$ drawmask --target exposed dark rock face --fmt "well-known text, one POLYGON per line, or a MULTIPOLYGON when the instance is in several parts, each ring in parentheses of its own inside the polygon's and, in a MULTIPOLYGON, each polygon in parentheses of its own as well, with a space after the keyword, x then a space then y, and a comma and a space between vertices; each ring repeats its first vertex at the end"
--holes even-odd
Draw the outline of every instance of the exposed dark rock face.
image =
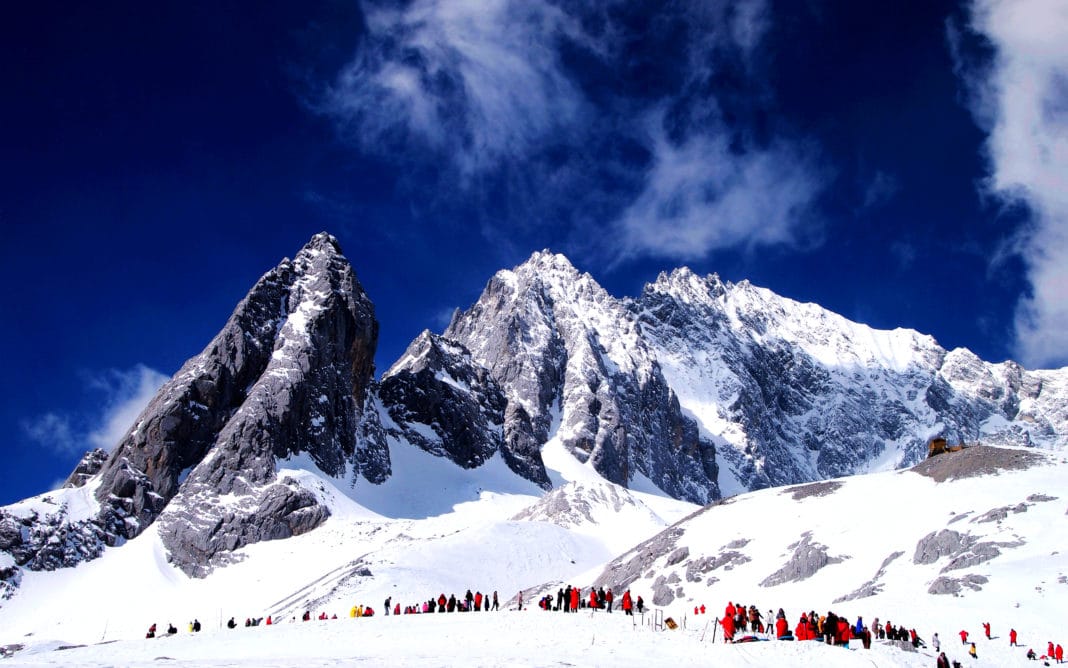
POLYGON ((556 436, 580 462, 590 462, 606 479, 627 487, 636 473, 645 475, 670 495, 703 504, 719 496, 714 444, 700 435, 696 423, 684 415, 676 397, 660 373, 659 366, 623 303, 610 297, 589 275, 582 275, 562 256, 541 251, 513 271, 501 271, 489 282, 477 303, 465 312, 456 314, 443 337, 462 343, 475 363, 486 368, 502 389, 507 401, 503 433, 513 455, 535 459, 535 446, 547 441, 557 415, 560 423, 556 436))
MULTIPOLYGON (((329 477, 358 474, 357 435, 373 372, 372 361, 379 331, 370 302, 332 236, 318 235, 290 262, 286 262, 262 280, 285 288, 269 321, 256 323, 256 330, 273 334, 256 345, 256 358, 265 363, 242 394, 242 400, 214 437, 211 453, 193 466, 162 522, 160 532, 173 562, 191 575, 204 575, 218 555, 260 540, 283 538, 312 530, 330 515, 328 510, 292 480, 277 481, 275 462, 304 452, 329 477), (234 499, 219 504, 223 494, 234 499)), ((207 359, 192 359, 175 378, 179 381, 197 377, 199 369, 214 367, 210 353, 207 359)), ((232 332, 229 324, 215 342, 248 338, 246 326, 232 332)))
POLYGON ((325 475, 356 482, 358 476, 377 483, 390 475, 389 456, 373 393, 373 359, 379 333, 373 307, 333 236, 319 233, 291 260, 285 260, 258 281, 211 343, 162 387, 109 457, 99 450, 87 454, 64 485, 69 489, 86 486, 101 508, 94 517, 71 519, 64 504, 52 512, 0 513, 0 548, 13 556, 18 566, 39 571, 67 566, 98 556, 105 547, 136 536, 157 521, 170 559, 187 573, 200 576, 227 560, 234 550, 257 541, 289 537, 315 528, 330 515, 313 494, 291 479, 277 480, 278 461, 305 454, 325 475))
POLYGON ((675 572, 668 576, 659 575, 653 584, 653 597, 652 601, 654 605, 663 606, 669 605, 676 597, 682 598, 685 594, 682 587, 672 587, 679 584, 680 578, 675 572))
POLYGON ((498 452, 513 471, 547 489, 550 485, 536 442, 529 433, 517 434, 516 430, 530 423, 522 416, 513 416, 512 439, 505 438, 507 400, 497 382, 484 367, 474 364, 468 351, 461 345, 424 331, 410 346, 398 362, 383 376, 379 394, 399 432, 396 436, 432 454, 447 458, 464 468, 477 468, 498 452), (512 452, 513 445, 518 445, 520 452, 512 452))
POLYGON ((971 522, 975 523, 998 522, 1007 518, 1010 512, 1015 514, 1027 512, 1028 505, 1024 503, 1020 503, 1013 506, 1005 506, 993 509, 978 517, 972 519, 971 522))
POLYGON ((922 460, 932 425, 942 425, 943 434, 953 441, 1056 447, 1065 445, 1068 397, 1062 396, 1065 370, 1028 372, 1013 363, 987 364, 965 350, 944 351, 931 337, 904 330, 878 331, 850 322, 815 305, 795 302, 746 283, 726 284, 715 275, 699 277, 683 267, 647 286, 632 308, 644 341, 655 351, 664 376, 682 404, 717 440, 718 463, 746 490, 852 475, 878 461, 900 468, 922 460))
POLYGON ((989 579, 984 576, 976 574, 970 574, 960 578, 955 578, 944 576, 940 576, 933 581, 928 590, 928 593, 934 595, 959 595, 966 588, 975 591, 980 591, 983 585, 988 583, 989 579))
POLYGON ((790 546, 794 551, 787 563, 780 569, 763 580, 760 585, 766 587, 774 586, 788 582, 795 582, 807 579, 826 566, 842 562, 844 558, 829 556, 826 547, 812 540, 810 532, 805 532, 799 541, 790 546))
POLYGON ((22 569, 49 571, 73 566, 84 561, 98 557, 107 545, 107 535, 97 523, 83 519, 70 519, 68 505, 54 502, 48 495, 41 497, 41 508, 18 514, 0 509, 0 553, 9 553, 14 563, 0 568, 0 598, 10 598, 18 587, 22 577, 22 569))
POLYGON ((941 573, 968 568, 993 559, 1001 555, 1000 548, 1014 548, 1026 544, 1021 540, 1010 542, 981 542, 975 537, 969 534, 961 534, 956 531, 945 529, 937 533, 932 532, 919 541, 913 559, 915 564, 932 564, 945 557, 949 558, 948 563, 941 569, 941 573))
POLYGON ((108 457, 108 453, 102 449, 95 449, 86 453, 65 482, 63 488, 83 487, 86 481, 90 478, 98 473, 106 462, 108 457))
POLYGON ((944 529, 938 532, 932 532, 918 542, 912 561, 917 564, 931 564, 946 556, 951 557, 966 551, 976 542, 975 538, 967 534, 962 534, 953 530, 944 529))

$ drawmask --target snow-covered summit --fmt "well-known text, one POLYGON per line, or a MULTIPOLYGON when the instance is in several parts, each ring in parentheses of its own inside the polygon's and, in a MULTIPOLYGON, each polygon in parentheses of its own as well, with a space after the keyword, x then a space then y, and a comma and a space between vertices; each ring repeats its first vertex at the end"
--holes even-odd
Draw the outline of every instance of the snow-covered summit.
POLYGON ((398 517, 426 517, 486 494, 561 488, 555 500, 572 508, 588 504, 620 513, 643 504, 665 519, 658 496, 701 504, 750 490, 899 468, 923 459, 930 436, 997 445, 1064 448, 1068 439, 1068 370, 1028 371, 1014 363, 988 364, 966 350, 945 351, 930 337, 911 330, 878 331, 811 304, 796 302, 744 281, 734 284, 682 268, 663 273, 636 298, 615 298, 562 255, 540 250, 519 266, 494 274, 476 303, 456 314, 442 335, 423 332, 377 382, 372 368, 378 329, 373 307, 334 237, 324 233, 259 279, 216 337, 163 387, 110 456, 88 456, 70 480, 92 491, 93 513, 75 516, 61 504, 44 507, 37 515, 0 510, 0 580, 13 585, 34 563, 68 567, 154 528, 166 558, 192 575, 204 575, 250 544, 308 533, 324 525, 337 507, 320 493, 316 475, 370 509, 398 517), (422 494, 430 470, 440 486, 432 496, 422 494), (604 503, 613 497, 639 499, 639 505, 604 503))

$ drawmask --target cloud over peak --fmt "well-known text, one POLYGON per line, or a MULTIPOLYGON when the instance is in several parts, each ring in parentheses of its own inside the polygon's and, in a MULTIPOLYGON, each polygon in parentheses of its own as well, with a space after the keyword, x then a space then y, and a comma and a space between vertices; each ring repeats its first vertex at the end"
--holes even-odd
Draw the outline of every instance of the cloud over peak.
POLYGON ((503 203, 503 212, 484 233, 500 239, 539 229, 523 216, 571 227, 570 238, 579 246, 604 248, 606 238, 617 245, 602 252, 617 260, 654 256, 690 261, 721 247, 793 243, 824 181, 810 150, 787 137, 774 134, 756 142, 750 112, 770 95, 761 73, 760 47, 771 16, 764 0, 732 0, 640 6, 622 2, 564 3, 541 0, 417 0, 400 8, 380 3, 366 4, 366 32, 354 58, 340 71, 319 104, 360 150, 401 164, 431 164, 452 177, 459 197, 503 203))
POLYGON ((1068 344, 1063 333, 1068 331, 1068 5, 1058 0, 977 0, 972 6, 970 29, 988 41, 993 50, 992 59, 982 68, 961 67, 960 46, 951 31, 951 42, 974 114, 989 133, 985 148, 989 171, 986 189, 1007 200, 1025 202, 1032 213, 1031 224, 1016 242, 1027 267, 1031 293, 1019 301, 1016 318, 1017 354, 1025 364, 1039 367, 1068 364, 1068 344))
POLYGON ((23 422, 22 429, 30 440, 47 450, 62 456, 79 455, 90 448, 100 448, 108 451, 112 450, 169 377, 143 365, 139 364, 125 371, 112 369, 85 377, 85 389, 98 399, 99 411, 83 415, 73 415, 50 412, 23 422))

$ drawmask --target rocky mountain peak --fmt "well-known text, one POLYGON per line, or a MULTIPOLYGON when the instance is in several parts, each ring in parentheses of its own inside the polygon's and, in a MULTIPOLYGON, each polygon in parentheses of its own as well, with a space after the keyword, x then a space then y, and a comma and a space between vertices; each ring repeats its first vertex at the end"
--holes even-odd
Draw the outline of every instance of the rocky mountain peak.
POLYGON ((727 293, 728 286, 723 283, 718 275, 714 273, 703 277, 699 276, 687 267, 681 267, 668 272, 661 272, 654 282, 645 286, 643 293, 650 296, 657 295, 662 295, 685 302, 697 304, 702 303, 709 304, 724 297, 727 293))
POLYGON ((375 456, 357 445, 357 434, 362 432, 374 369, 378 330, 372 305, 335 238, 323 232, 312 238, 292 260, 284 259, 257 282, 206 349, 186 363, 149 404, 100 469, 95 495, 101 507, 96 521, 111 543, 134 537, 158 520, 171 560, 191 574, 203 574, 240 545, 310 531, 329 514, 309 492, 276 477, 276 460, 305 452, 326 475, 357 479, 361 465, 389 469, 383 442, 375 456), (224 507, 218 501, 226 495, 235 499, 224 507))
POLYGON ((333 255, 342 256, 342 250, 339 242, 336 237, 324 231, 313 236, 305 245, 300 252, 300 254, 309 254, 321 252, 325 252, 333 255))

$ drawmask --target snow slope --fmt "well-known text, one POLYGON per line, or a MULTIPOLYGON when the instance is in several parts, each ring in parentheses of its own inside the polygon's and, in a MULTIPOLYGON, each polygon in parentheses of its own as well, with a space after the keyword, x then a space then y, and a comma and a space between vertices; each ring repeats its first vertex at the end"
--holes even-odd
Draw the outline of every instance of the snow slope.
MULTIPOLYGON (((1065 455, 1020 451, 1040 459, 1029 467, 941 481, 909 470, 754 492, 691 513, 694 507, 629 491, 604 481, 582 478, 584 464, 550 456, 563 486, 542 497, 485 489, 446 512, 418 518, 390 518, 351 499, 352 493, 296 458, 280 466, 331 508, 331 518, 316 531, 288 539, 254 544, 237 551, 242 560, 195 580, 168 564, 158 535, 152 529, 96 560, 53 572, 27 572, 18 595, 0 607, 0 645, 22 644, 8 665, 208 665, 213 666, 454 665, 612 665, 639 660, 645 666, 715 665, 720 666, 929 666, 935 662, 931 651, 909 652, 882 642, 866 653, 808 643, 767 642, 723 646, 711 614, 694 615, 694 605, 718 614, 728 599, 757 605, 761 610, 784 608, 793 627, 801 610, 834 611, 850 619, 875 617, 916 628, 924 639, 939 631, 950 658, 966 659, 954 634, 963 627, 981 637, 980 621, 991 621, 996 639, 977 641, 984 666, 1020 663, 1028 645, 1041 651, 1048 640, 1065 644, 1060 603, 1068 592, 1064 479, 1068 466, 1065 455), (646 599, 650 612, 635 621, 617 613, 548 614, 530 606, 539 591, 555 592, 561 581, 587 587, 599 577, 634 561, 640 566, 626 586, 646 599), (462 596, 467 589, 500 593, 502 612, 385 617, 380 606, 387 596, 404 608, 439 594, 462 596), (807 533, 809 546, 824 547, 829 560, 808 576, 791 579, 788 567, 807 533), (966 551, 917 557, 927 535, 948 530, 973 538, 966 551), (976 591, 966 586, 955 596, 927 593, 938 577, 986 577, 976 591), (224 629, 225 621, 269 615, 278 622, 270 627, 224 629), (179 627, 177 637, 146 640, 143 632, 152 623, 179 627), (997 556, 952 569, 955 560, 991 554, 980 545, 999 543, 997 556), (375 607, 373 619, 349 619, 348 610, 357 603, 375 607), (338 615, 337 621, 296 622, 304 610, 338 615), (682 627, 674 631, 651 628, 658 614, 674 618, 682 627), (1024 648, 1007 648, 1008 627, 1019 630, 1024 648), (514 594, 525 590, 528 610, 515 611, 514 594), (621 534, 642 545, 620 555, 621 534), (206 629, 194 637, 186 627, 195 617, 206 629), (869 585, 871 596, 838 601, 869 585), (565 510, 553 510, 553 494, 567 501, 565 510), (712 567, 727 552, 740 554, 712 567), (785 582, 767 581, 786 570, 785 582)), ((949 457, 939 462, 960 474, 949 457)))
POLYGON ((623 665, 662 666, 714 665, 718 667, 791 666, 912 668, 934 664, 928 656, 878 644, 867 652, 835 648, 817 643, 766 642, 734 645, 713 644, 711 634, 699 626, 673 631, 656 631, 620 614, 594 614, 566 615, 529 610, 474 614, 416 615, 288 623, 267 627, 206 630, 195 636, 182 630, 176 637, 151 640, 130 639, 55 652, 48 643, 28 648, 4 665, 45 666, 145 666, 320 667, 350 665, 373 666, 616 666, 623 665))

